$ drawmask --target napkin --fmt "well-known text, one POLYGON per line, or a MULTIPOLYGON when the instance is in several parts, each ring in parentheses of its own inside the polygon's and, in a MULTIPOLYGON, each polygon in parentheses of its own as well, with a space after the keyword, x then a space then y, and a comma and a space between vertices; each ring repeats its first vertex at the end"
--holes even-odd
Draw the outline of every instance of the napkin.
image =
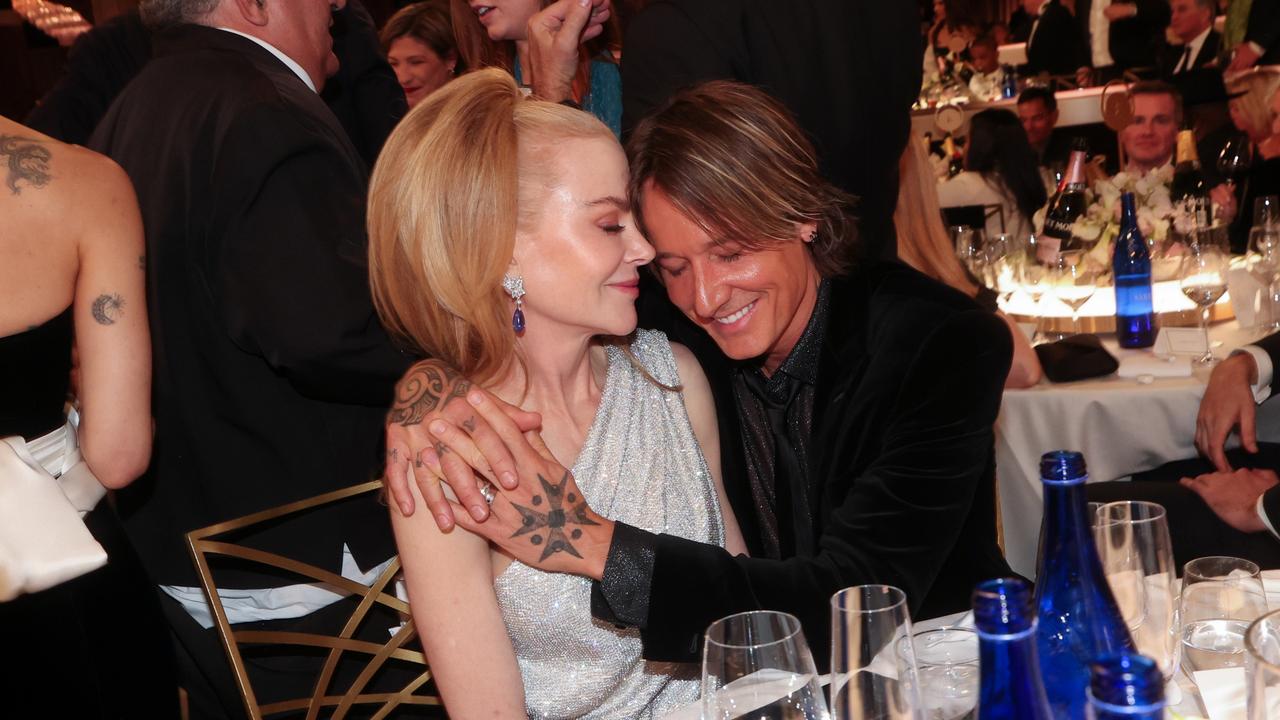
POLYGON ((1244 667, 1232 667, 1194 672, 1194 678, 1209 720, 1244 720, 1246 716, 1246 680, 1244 667))
POLYGON ((1261 284, 1245 267, 1237 266, 1229 269, 1227 275, 1228 290, 1231 298, 1233 310, 1240 328, 1250 328, 1255 326, 1259 320, 1265 321, 1267 313, 1264 308, 1260 314, 1259 310, 1266 301, 1265 292, 1261 284))
POLYGON ((1117 376, 1124 378, 1137 378, 1142 376, 1159 377, 1190 377, 1192 373, 1191 359, 1187 357, 1168 356, 1160 357, 1144 353, 1125 356, 1120 362, 1117 376))
POLYGON ((1041 344, 1035 348, 1045 374, 1053 382, 1066 382, 1107 375, 1116 371, 1118 364, 1115 358, 1103 348, 1097 336, 1089 334, 1073 335, 1057 342, 1041 344))

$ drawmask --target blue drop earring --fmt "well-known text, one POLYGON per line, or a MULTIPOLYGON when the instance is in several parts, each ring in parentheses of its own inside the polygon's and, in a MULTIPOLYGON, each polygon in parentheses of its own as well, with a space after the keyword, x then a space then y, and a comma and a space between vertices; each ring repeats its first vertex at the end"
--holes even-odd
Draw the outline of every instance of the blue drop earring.
POLYGON ((512 330, 517 334, 523 333, 525 329, 525 320, 522 308, 522 298, 525 294, 522 275, 513 276, 508 274, 504 276, 502 286, 515 303, 515 310, 512 317, 512 330))

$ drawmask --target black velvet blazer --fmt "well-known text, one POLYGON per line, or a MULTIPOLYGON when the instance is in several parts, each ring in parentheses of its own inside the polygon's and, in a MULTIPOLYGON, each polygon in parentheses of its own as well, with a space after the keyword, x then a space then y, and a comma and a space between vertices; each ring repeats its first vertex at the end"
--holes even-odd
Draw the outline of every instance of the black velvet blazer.
MULTIPOLYGON (((841 588, 867 583, 887 583, 906 590, 914 617, 923 618, 968 608, 973 585, 982 580, 1012 574, 996 543, 993 430, 1012 353, 1012 337, 1003 322, 963 295, 898 263, 871 263, 832 283, 830 316, 821 354, 813 431, 812 516, 816 555, 777 560, 732 556, 723 549, 662 534, 657 544, 647 623, 641 628, 647 659, 692 660, 707 624, 728 614, 762 608, 782 610, 798 615, 820 666, 826 664, 829 647, 829 597, 841 588)), ((670 315, 662 323, 673 338, 695 351, 711 383, 720 420, 722 463, 727 495, 752 553, 760 548, 731 383, 734 367, 701 330, 683 318, 670 315)))

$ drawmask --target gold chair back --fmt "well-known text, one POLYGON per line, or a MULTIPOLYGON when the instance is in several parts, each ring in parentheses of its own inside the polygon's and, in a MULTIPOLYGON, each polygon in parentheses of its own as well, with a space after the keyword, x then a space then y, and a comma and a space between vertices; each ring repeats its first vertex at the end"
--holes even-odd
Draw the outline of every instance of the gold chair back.
POLYGON ((441 705, 423 652, 405 647, 418 636, 406 602, 385 591, 400 569, 399 557, 395 557, 370 587, 309 564, 221 539, 226 535, 381 489, 381 481, 375 480, 263 511, 189 532, 186 540, 211 609, 216 629, 227 653, 240 692, 251 720, 260 720, 280 713, 306 711, 306 720, 315 720, 323 710, 332 709, 325 717, 342 720, 356 704, 373 711, 372 720, 386 717, 401 705, 441 705), (212 556, 221 556, 280 570, 326 584, 359 598, 359 604, 337 635, 238 629, 230 626, 209 561, 212 556), (310 695, 260 705, 250 682, 241 647, 264 645, 319 648, 328 650, 310 695), (371 609, 379 603, 400 613, 407 622, 382 644, 354 637, 371 609), (367 691, 370 680, 394 658, 422 667, 403 687, 393 691, 367 691), (339 661, 349 652, 368 657, 354 681, 345 689, 331 688, 339 661))

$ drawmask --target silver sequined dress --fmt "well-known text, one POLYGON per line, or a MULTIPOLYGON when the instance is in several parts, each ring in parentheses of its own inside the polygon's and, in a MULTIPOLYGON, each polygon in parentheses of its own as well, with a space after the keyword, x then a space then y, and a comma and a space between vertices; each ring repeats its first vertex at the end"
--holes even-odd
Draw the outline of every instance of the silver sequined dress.
MULTIPOLYGON (((574 575, 545 573, 514 561, 495 581, 495 590, 522 674, 528 712, 531 718, 653 718, 698 698, 698 667, 644 662, 638 632, 593 619, 590 609, 591 581, 574 575)), ((680 393, 664 390, 646 379, 617 347, 609 347, 606 380, 597 414, 572 472, 590 506, 601 515, 643 529, 721 545, 725 542, 723 522, 708 467, 693 434, 680 393)), ((663 333, 639 330, 631 351, 650 374, 669 386, 680 383, 668 340, 663 333)))

